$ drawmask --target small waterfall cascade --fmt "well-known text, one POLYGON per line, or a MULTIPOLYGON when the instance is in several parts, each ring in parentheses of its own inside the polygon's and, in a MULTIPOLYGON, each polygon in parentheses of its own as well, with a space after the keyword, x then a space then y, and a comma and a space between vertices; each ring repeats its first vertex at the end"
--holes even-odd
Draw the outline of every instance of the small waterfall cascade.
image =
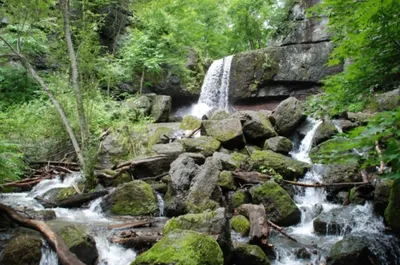
POLYGON ((164 212, 165 204, 164 200, 161 194, 157 192, 156 195, 158 203, 159 211, 159 216, 162 217, 164 216, 164 212))
POLYGON ((228 111, 229 106, 228 102, 229 94, 229 87, 231 71, 231 67, 233 56, 232 55, 214 61, 208 70, 204 79, 199 99, 197 103, 188 108, 183 108, 178 110, 175 115, 182 117, 186 115, 192 115, 200 118, 212 109, 219 109, 228 111))
MULTIPOLYGON (((385 227, 382 218, 373 213, 373 206, 371 202, 367 202, 363 205, 353 205, 345 206, 327 201, 327 190, 320 188, 308 188, 296 187, 296 194, 293 199, 296 204, 302 213, 301 221, 298 225, 286 228, 286 232, 301 242, 301 244, 296 244, 278 235, 271 237, 271 243, 276 246, 277 259, 271 263, 275 265, 326 264, 326 257, 334 244, 349 235, 358 237, 359 236, 371 243, 372 250, 379 259, 382 265, 400 264, 400 251, 399 240, 385 232, 385 227), (334 235, 317 235, 314 231, 313 222, 318 215, 327 213, 335 209, 340 210, 345 209, 348 214, 341 217, 344 224, 346 224, 345 228, 334 235), (311 260, 307 261, 297 258, 294 250, 305 246, 318 245, 318 254, 311 254, 311 260)), ((300 143, 299 148, 291 152, 291 155, 294 159, 312 164, 309 155, 312 145, 312 141, 317 128, 321 122, 310 119, 306 121, 310 125, 308 131, 300 143)), ((312 167, 300 181, 304 183, 310 183, 323 182, 322 175, 325 165, 312 165, 312 167)))

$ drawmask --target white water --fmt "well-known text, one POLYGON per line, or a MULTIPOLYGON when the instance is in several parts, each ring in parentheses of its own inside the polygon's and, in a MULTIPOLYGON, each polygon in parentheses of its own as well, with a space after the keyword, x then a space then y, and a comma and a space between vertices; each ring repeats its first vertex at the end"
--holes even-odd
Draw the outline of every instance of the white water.
POLYGON ((177 111, 175 115, 182 117, 186 115, 191 115, 195 116, 199 118, 206 114, 212 109, 219 109, 228 111, 229 106, 228 102, 231 65, 233 56, 229 56, 218 60, 214 61, 208 70, 202 85, 200 97, 197 104, 195 104, 190 107, 186 107, 181 109, 177 111))
POLYGON ((156 193, 157 198, 158 202, 159 210, 159 216, 162 217, 164 216, 164 213, 165 203, 161 194, 160 193, 156 193))

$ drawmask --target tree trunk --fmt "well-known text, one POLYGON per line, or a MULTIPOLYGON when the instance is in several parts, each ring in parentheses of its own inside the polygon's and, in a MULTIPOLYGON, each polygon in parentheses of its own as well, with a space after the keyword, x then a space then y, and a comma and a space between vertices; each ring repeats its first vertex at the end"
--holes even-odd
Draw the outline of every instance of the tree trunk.
POLYGON ((84 108, 82 92, 80 88, 78 77, 78 65, 72 41, 70 25, 69 14, 69 0, 60 0, 61 4, 63 18, 64 30, 68 51, 70 62, 71 63, 72 85, 75 91, 75 96, 80 126, 82 140, 81 143, 81 147, 84 151, 87 147, 87 142, 89 138, 89 131, 86 117, 84 108))
POLYGON ((21 216, 11 208, 5 205, 0 204, 0 212, 5 214, 13 221, 17 223, 22 226, 26 227, 31 228, 40 232, 45 238, 49 244, 56 252, 59 258, 60 263, 63 265, 86 265, 81 261, 72 253, 70 251, 61 237, 60 237, 49 228, 45 223, 41 221, 28 219, 21 216))
POLYGON ((143 67, 141 78, 140 83, 140 93, 139 91, 140 95, 141 95, 143 91, 143 86, 145 74, 145 67, 143 67))
POLYGON ((263 205, 244 204, 239 207, 239 212, 242 212, 249 217, 250 222, 249 243, 254 244, 261 246, 268 246, 268 238, 269 234, 268 221, 267 221, 265 209, 263 205))

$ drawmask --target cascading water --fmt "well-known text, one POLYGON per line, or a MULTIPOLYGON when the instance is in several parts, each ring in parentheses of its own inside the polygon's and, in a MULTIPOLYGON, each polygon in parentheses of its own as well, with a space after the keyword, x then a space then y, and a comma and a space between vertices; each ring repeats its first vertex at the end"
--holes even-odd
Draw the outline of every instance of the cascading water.
POLYGON ((229 106, 228 104, 229 92, 230 75, 233 56, 228 56, 221 59, 214 61, 208 70, 204 79, 201 91, 200 97, 197 104, 194 105, 189 108, 184 108, 177 111, 176 115, 182 117, 186 115, 192 115, 200 118, 212 109, 217 109, 228 110, 229 106))

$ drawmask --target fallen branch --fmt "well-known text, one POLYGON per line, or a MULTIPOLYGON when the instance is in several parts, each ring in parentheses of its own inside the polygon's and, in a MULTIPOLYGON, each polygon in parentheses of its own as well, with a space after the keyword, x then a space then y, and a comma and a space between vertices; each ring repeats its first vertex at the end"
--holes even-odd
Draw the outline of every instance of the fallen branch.
POLYGON ((26 188, 30 188, 45 179, 50 179, 54 177, 50 175, 47 176, 30 178, 19 181, 18 181, 7 183, 0 185, 0 188, 10 187, 21 188, 25 189, 26 188))
POLYGON ((148 180, 157 180, 155 181, 162 179, 163 177, 168 175, 169 173, 170 172, 165 172, 160 174, 159 174, 153 177, 140 178, 142 179, 139 179, 143 181, 148 180))
POLYGON ((283 228, 268 220, 269 221, 267 221, 270 226, 286 237, 291 240, 298 243, 298 241, 294 238, 287 234, 285 230, 283 228))
POLYGON ((0 212, 5 214, 13 221, 17 223, 22 226, 34 229, 34 230, 38 231, 42 234, 49 244, 56 252, 59 258, 60 263, 63 265, 86 265, 81 261, 72 253, 71 253, 69 249, 65 243, 62 238, 52 231, 48 225, 41 221, 24 218, 11 208, 3 204, 0 204, 0 212))
POLYGON ((197 127, 199 128, 194 129, 191 133, 184 137, 185 138, 190 138, 194 136, 201 128, 201 126, 197 127))
POLYGON ((243 204, 238 208, 239 212, 243 213, 249 217, 250 222, 249 243, 254 244, 261 246, 268 246, 268 242, 269 230, 266 215, 265 209, 263 205, 243 204))
POLYGON ((116 224, 108 226, 109 231, 110 230, 115 229, 128 229, 132 228, 143 227, 151 224, 155 221, 153 220, 149 220, 145 221, 133 221, 120 224, 116 224))
POLYGON ((153 162, 160 160, 166 157, 165 155, 159 155, 151 157, 150 157, 138 160, 133 160, 124 162, 112 168, 113 170, 120 169, 118 170, 129 168, 142 164, 142 163, 153 162))

